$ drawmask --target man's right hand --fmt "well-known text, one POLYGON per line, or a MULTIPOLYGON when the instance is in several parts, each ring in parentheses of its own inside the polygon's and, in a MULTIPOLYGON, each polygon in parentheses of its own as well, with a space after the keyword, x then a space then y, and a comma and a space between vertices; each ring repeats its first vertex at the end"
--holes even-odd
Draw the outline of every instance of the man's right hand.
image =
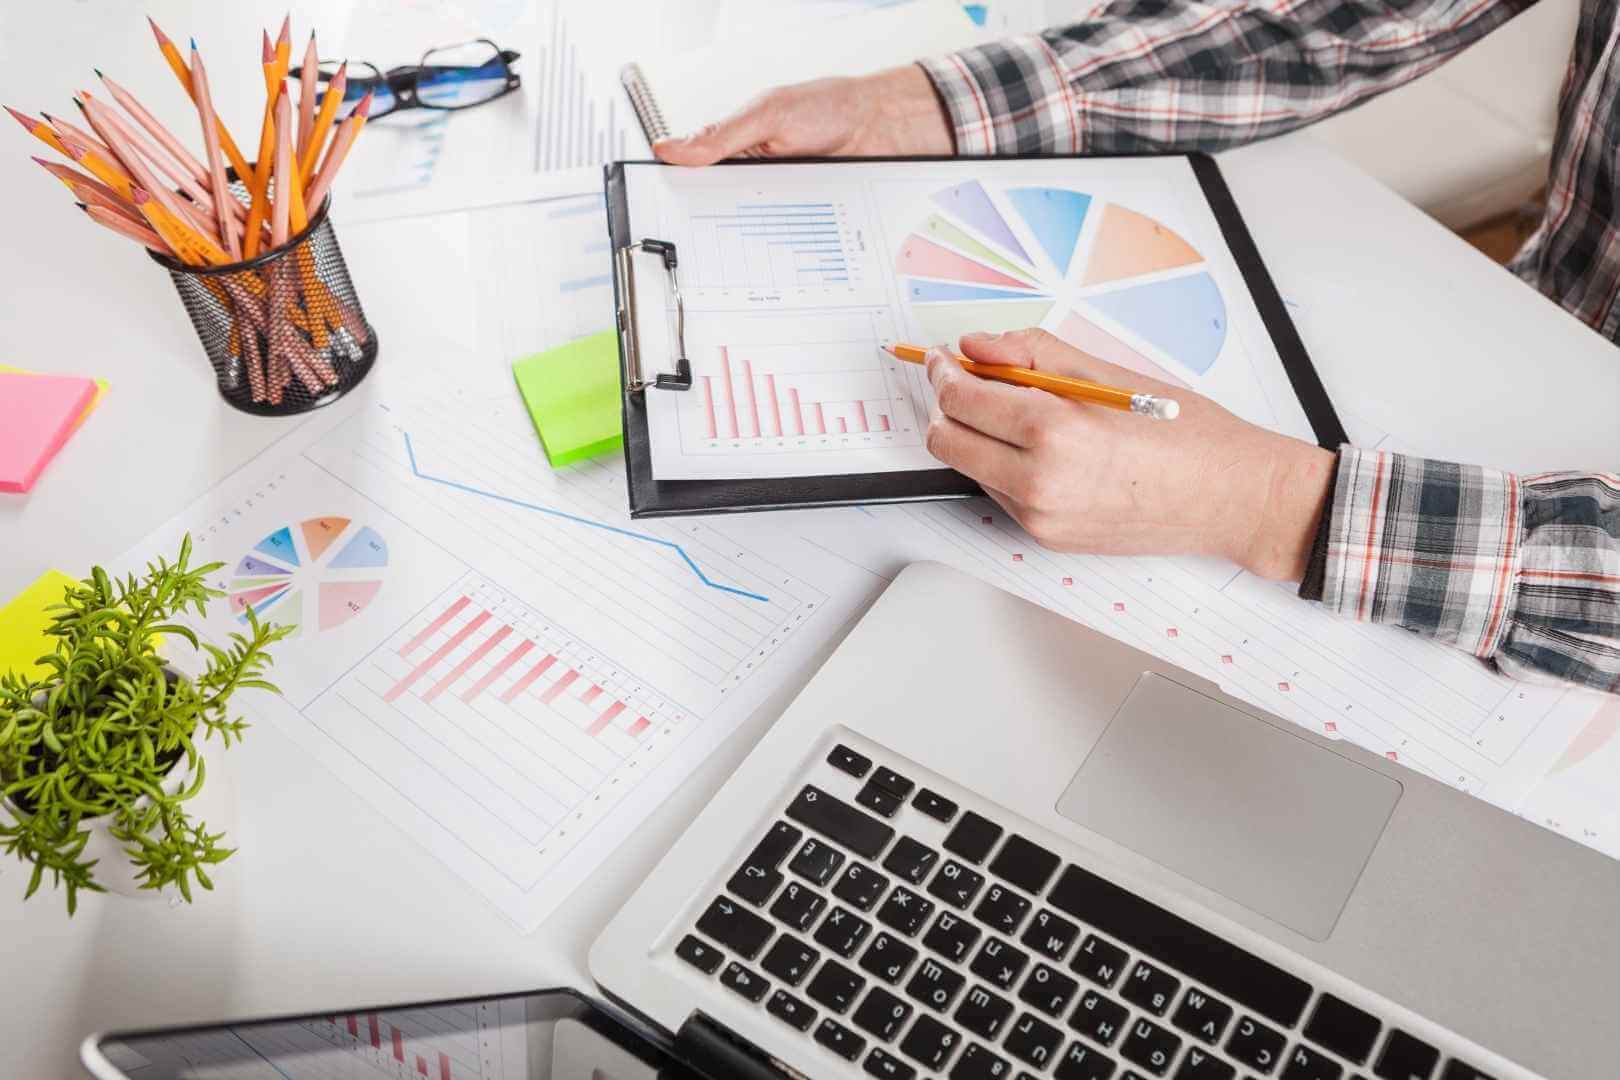
POLYGON ((926 73, 914 64, 866 76, 821 79, 767 91, 727 118, 688 135, 659 141, 652 148, 660 161, 697 167, 733 157, 848 157, 948 155, 954 152, 954 138, 948 117, 926 73))

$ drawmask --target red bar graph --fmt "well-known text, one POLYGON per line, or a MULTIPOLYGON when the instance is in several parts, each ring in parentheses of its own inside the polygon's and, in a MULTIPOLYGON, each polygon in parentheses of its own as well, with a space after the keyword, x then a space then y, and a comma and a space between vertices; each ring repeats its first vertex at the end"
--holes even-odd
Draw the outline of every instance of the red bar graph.
POLYGON ((718 356, 718 374, 701 376, 703 402, 701 424, 708 438, 755 438, 830 434, 864 434, 892 430, 892 411, 881 387, 873 393, 858 387, 874 385, 863 371, 856 369, 824 373, 811 370, 796 372, 756 371, 753 358, 743 355, 733 358, 729 346, 715 346, 718 356), (824 375, 855 376, 861 381, 828 383, 824 375), (833 392, 867 395, 863 397, 810 397, 819 393, 833 392), (882 413, 870 410, 872 404, 885 409, 882 413))
POLYGON ((581 696, 580 700, 584 704, 588 705, 594 702, 602 693, 602 688, 598 685, 593 683, 581 696))
POLYGON ((541 695, 540 700, 544 703, 549 705, 569 687, 580 676, 576 670, 570 669, 563 674, 556 682, 541 695))
POLYGON ((371 1045, 376 1049, 380 1049, 381 1045, 380 1029, 377 1014, 368 1014, 367 1019, 371 1045))
POLYGON ((816 434, 826 434, 827 430, 821 403, 817 402, 812 404, 812 409, 816 424, 816 434))
POLYGON ((556 655, 548 654, 522 676, 506 691, 498 699, 504 704, 509 704, 528 688, 556 662, 556 655))
POLYGON ((798 390, 794 388, 789 388, 789 396, 792 406, 792 412, 794 419, 794 434, 801 436, 805 434, 804 421, 798 390))
POLYGON ((405 1060, 405 1056, 402 1032, 397 1027, 391 1028, 393 1050, 393 1054, 396 1060, 402 1064, 405 1060))
POLYGON ((462 596, 438 616, 425 628, 406 643, 399 651, 399 655, 407 656, 438 632, 457 615, 469 605, 470 598, 462 596))
POLYGON ((644 716, 638 716, 628 730, 628 734, 633 737, 639 737, 650 725, 648 718, 644 716))
POLYGON ((728 348, 722 345, 719 350, 721 359, 723 374, 726 386, 726 401, 729 424, 729 436, 734 438, 740 435, 736 405, 735 383, 732 377, 728 348))
POLYGON ((845 434, 848 430, 846 421, 844 417, 836 417, 837 429, 840 434, 845 434))
POLYGON ((480 643, 446 675, 433 685, 424 696, 424 701, 432 701, 460 679, 512 632, 510 626, 503 625, 494 633, 480 643))
POLYGON ((885 432, 891 430, 889 417, 885 414, 878 414, 879 430, 885 432))
POLYGON ((776 388, 774 374, 768 374, 764 376, 767 393, 767 397, 771 414, 774 420, 774 429, 772 434, 778 437, 784 435, 782 420, 776 388))
POLYGON ((440 1080, 452 1080, 449 1057, 441 1051, 438 1056, 440 1073, 440 1080))
POLYGON ((707 433, 710 438, 718 437, 712 380, 710 376, 702 376, 706 418, 707 433))
POLYGON ((488 672, 477 681, 462 697, 463 702, 470 703, 507 672, 516 662, 533 649, 534 645, 532 641, 525 639, 509 652, 488 672))
POLYGON ((351 1037, 358 1038, 358 1029, 357 1018, 352 1015, 347 1018, 347 1030, 351 1037))
POLYGON ((489 612, 481 611, 464 626, 447 642, 414 668, 409 674, 394 685, 384 696, 385 702, 393 702, 405 693, 411 686, 462 644, 490 618, 489 612))
POLYGON ((858 401, 854 403, 859 432, 869 432, 869 426, 864 402, 858 401))
POLYGON ((622 701, 615 701, 595 719, 587 729, 587 734, 594 737, 611 724, 614 719, 624 711, 626 707, 622 701))
POLYGON ((747 403, 752 425, 752 435, 758 437, 763 435, 758 408, 751 361, 744 359, 743 364, 745 386, 747 394, 747 403))
POLYGON ((429 1075, 427 1061, 423 1056, 417 1055, 415 1059, 416 1063, 416 1069, 418 1074, 425 1077, 429 1075))

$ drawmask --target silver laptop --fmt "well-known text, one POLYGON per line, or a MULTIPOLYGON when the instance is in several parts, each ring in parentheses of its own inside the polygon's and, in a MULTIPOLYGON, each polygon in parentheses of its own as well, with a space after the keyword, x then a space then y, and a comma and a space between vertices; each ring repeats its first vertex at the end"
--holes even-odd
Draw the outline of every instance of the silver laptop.
POLYGON ((595 942, 589 965, 607 1004, 566 992, 324 1013, 239 1024, 91 1037, 82 1054, 95 1077, 253 1077, 612 1078, 948 1077, 952 1080, 1221 1080, 1241 1076, 1297 1080, 1620 1076, 1620 864, 1361 750, 1314 736, 1225 695, 1213 684, 948 568, 920 563, 902 573, 595 942))

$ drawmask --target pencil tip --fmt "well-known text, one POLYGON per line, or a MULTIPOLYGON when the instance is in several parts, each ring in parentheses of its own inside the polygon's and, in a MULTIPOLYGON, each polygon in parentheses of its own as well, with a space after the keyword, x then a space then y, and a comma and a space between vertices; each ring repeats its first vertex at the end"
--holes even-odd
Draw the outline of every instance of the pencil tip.
POLYGON ((197 52, 197 45, 194 37, 192 37, 189 42, 189 47, 192 52, 197 52))
POLYGON ((79 108, 81 112, 86 112, 87 108, 84 101, 80 100, 78 96, 72 98, 74 104, 79 108))
POLYGON ((9 114, 14 118, 27 130, 31 131, 36 126, 36 122, 20 111, 8 105, 4 107, 9 114))
POLYGON ((104 73, 98 68, 93 67, 92 69, 99 79, 105 79, 104 73))
POLYGON ((88 207, 85 203, 81 202, 75 202, 75 206, 84 211, 88 212, 88 207))
POLYGON ((290 12, 285 14, 283 23, 281 27, 278 42, 282 42, 290 40, 290 12))

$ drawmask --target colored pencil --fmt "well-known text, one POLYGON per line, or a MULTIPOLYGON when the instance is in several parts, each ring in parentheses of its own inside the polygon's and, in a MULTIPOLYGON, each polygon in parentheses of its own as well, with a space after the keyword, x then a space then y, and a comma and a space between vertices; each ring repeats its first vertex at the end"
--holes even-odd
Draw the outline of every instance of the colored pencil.
MULTIPOLYGON (((216 119, 205 65, 194 39, 191 43, 191 68, 193 84, 192 90, 202 127, 211 180, 215 212, 220 224, 220 240, 236 261, 242 258, 241 238, 236 220, 231 213, 231 207, 236 201, 227 181, 218 133, 221 128, 216 119)), ((251 174, 245 172, 241 178, 245 185, 251 185, 251 174)))
POLYGON ((307 152, 313 131, 318 87, 318 57, 315 33, 312 29, 307 43, 300 75, 300 94, 296 151, 301 160, 307 152))
POLYGON ((114 192, 89 177, 69 184, 70 189, 79 201, 91 207, 99 207, 117 215, 134 224, 141 224, 142 218, 132 204, 118 197, 114 192))
POLYGON ((103 140, 57 116, 42 112, 41 116, 52 127, 65 147, 67 137, 72 136, 85 146, 113 164, 122 174, 129 175, 118 160, 117 156, 103 140))
POLYGON ((329 192, 336 175, 366 121, 373 99, 373 93, 369 90, 351 115, 343 122, 320 168, 319 174, 309 186, 306 197, 307 204, 318 209, 329 192))
POLYGON ((288 96, 284 87, 278 96, 275 106, 276 136, 273 175, 272 230, 272 244, 277 247, 286 243, 289 237, 292 181, 291 110, 288 96))
POLYGON ((309 139, 302 149, 299 162, 299 170, 306 183, 314 176, 319 157, 340 105, 346 95, 346 60, 339 68, 330 82, 324 95, 309 139))
POLYGON ((91 220, 140 243, 148 248, 161 254, 172 255, 172 251, 158 234, 145 225, 134 223, 121 215, 112 212, 99 205, 88 205, 82 207, 91 220))
POLYGON ((274 108, 278 90, 279 79, 276 74, 274 51, 267 32, 263 32, 262 49, 262 65, 266 94, 266 101, 261 123, 261 132, 252 187, 253 193, 244 236, 244 258, 255 258, 260 247, 262 227, 267 215, 269 179, 274 155, 274 108))
POLYGON ((49 124, 32 118, 12 107, 5 106, 6 111, 22 125, 24 129, 59 153, 70 156, 56 133, 49 124))
MULTIPOLYGON (((178 49, 149 15, 148 20, 162 53, 176 77, 189 97, 192 93, 192 81, 189 69, 178 49)), ((222 150, 239 176, 246 182, 252 171, 227 129, 216 117, 215 122, 222 150)))
MULTIPOLYGON (((193 180, 188 171, 173 164, 167 155, 160 152, 136 130, 132 128, 113 110, 91 98, 84 101, 76 101, 94 127, 104 132, 115 131, 151 164, 177 184, 189 199, 199 206, 209 208, 207 217, 214 218, 211 196, 193 180)), ((217 225, 210 224, 209 229, 217 229, 217 225)))
POLYGON ((133 201, 132 192, 132 179, 122 168, 75 136, 68 135, 61 138, 65 150, 72 160, 88 169, 94 177, 106 184, 122 197, 133 201))
POLYGON ((224 265, 230 261, 229 256, 215 243, 199 233, 174 215, 143 187, 134 187, 132 200, 153 229, 176 254, 181 261, 194 265, 224 265))
POLYGON ((130 93, 102 73, 98 68, 94 70, 112 98, 184 168, 198 185, 205 186, 211 182, 207 166, 193 155, 182 142, 159 121, 130 93))
MULTIPOLYGON (((181 204, 181 198, 163 184, 130 142, 124 138, 124 132, 108 124, 103 124, 99 129, 107 139, 112 152, 122 164, 136 185, 144 189, 172 215, 183 222, 188 218, 181 204)), ((210 231, 205 225, 204 231, 210 231)))
MULTIPOLYGON (((1093 404, 1163 420, 1174 420, 1180 413, 1179 403, 1171 399, 1076 378, 1067 377, 1020 367, 984 364, 956 355, 957 359, 968 372, 979 377, 1010 384, 1036 388, 1071 400, 1093 404)), ((899 359, 918 364, 925 363, 927 349, 921 346, 900 344, 885 349, 899 359)))

